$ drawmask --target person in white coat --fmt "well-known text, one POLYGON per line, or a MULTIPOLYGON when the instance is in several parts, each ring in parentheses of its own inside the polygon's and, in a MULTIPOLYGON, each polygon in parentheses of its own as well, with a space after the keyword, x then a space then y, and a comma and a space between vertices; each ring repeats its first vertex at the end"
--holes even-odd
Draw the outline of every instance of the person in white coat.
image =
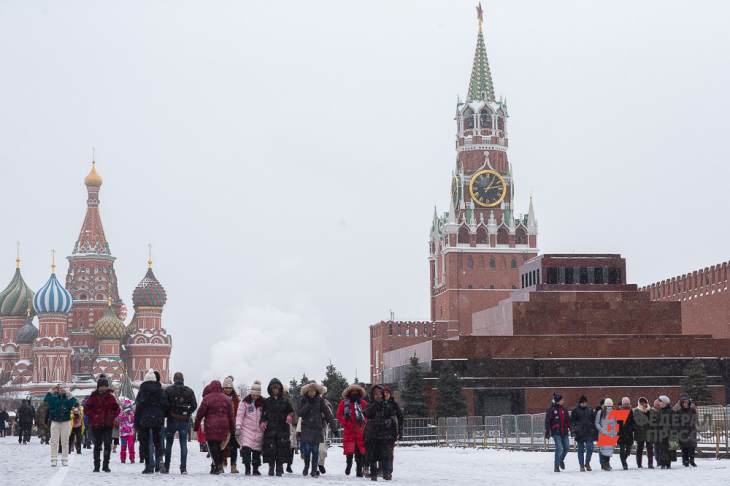
MULTIPOLYGON (((595 425, 599 433, 605 435, 612 437, 617 436, 617 428, 615 419, 609 419, 609 415, 613 408, 613 402, 611 398, 605 398, 600 411, 596 414, 595 425)), ((613 445, 599 445, 599 456, 601 466, 602 470, 611 471, 610 460, 613 453, 614 447, 613 445)), ((599 438, 599 444, 600 444, 600 436, 599 438)))

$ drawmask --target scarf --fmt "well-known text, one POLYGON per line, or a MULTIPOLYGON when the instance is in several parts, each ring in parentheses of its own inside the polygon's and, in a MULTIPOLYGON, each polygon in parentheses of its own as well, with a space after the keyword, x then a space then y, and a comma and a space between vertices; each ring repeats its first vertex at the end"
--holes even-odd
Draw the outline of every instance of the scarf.
POLYGON ((350 403, 353 403, 354 407, 355 414, 355 418, 358 423, 363 423, 364 419, 361 408, 359 400, 355 400, 347 399, 345 404, 344 411, 345 420, 348 421, 350 417, 351 413, 350 403))

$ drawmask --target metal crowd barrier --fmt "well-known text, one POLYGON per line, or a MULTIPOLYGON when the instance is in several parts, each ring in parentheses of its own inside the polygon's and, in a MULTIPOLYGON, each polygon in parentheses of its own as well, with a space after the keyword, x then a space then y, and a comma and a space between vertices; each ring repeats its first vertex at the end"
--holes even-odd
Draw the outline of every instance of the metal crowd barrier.
MULTIPOLYGON (((405 418, 403 439, 398 444, 406 446, 410 445, 473 448, 496 448, 533 451, 548 451, 554 448, 552 441, 544 438, 544 413, 515 415, 424 418, 405 418)), ((699 423, 697 439, 699 453, 719 457, 728 457, 730 444, 730 405, 697 406, 699 423)), ((333 443, 338 444, 341 439, 332 439, 333 443)), ((576 446, 571 437, 571 448, 576 446)))

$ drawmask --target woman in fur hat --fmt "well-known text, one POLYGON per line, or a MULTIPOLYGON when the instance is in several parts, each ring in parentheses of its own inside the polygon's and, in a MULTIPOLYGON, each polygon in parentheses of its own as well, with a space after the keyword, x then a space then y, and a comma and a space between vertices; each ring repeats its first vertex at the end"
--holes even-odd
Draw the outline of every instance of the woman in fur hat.
POLYGON ((363 412, 368 403, 364 400, 367 391, 358 384, 352 384, 345 389, 342 394, 342 399, 339 404, 336 414, 338 420, 343 428, 343 452, 346 457, 346 467, 345 472, 348 476, 351 471, 354 457, 356 467, 356 477, 363 477, 363 468, 365 460, 365 446, 364 441, 365 419, 363 412))
POLYGON ((253 467, 253 475, 260 476, 259 468, 261 463, 261 455, 263 439, 263 432, 260 427, 262 414, 263 400, 261 396, 261 382, 256 380, 249 389, 247 396, 240 402, 236 416, 236 435, 238 442, 242 448, 241 453, 246 475, 252 474, 252 465, 253 467))
POLYGON ((690 399, 689 395, 683 394, 673 410, 678 420, 676 420, 677 426, 678 443, 681 449, 682 456, 682 460, 684 467, 696 467, 695 458, 695 451, 697 443, 697 429, 698 417, 695 405, 690 399))
POLYGON ((307 385, 303 386, 300 392, 301 396, 298 412, 301 421, 300 444, 301 453, 305 463, 303 475, 307 476, 311 464, 311 477, 319 477, 319 444, 324 441, 323 426, 325 422, 330 424, 334 433, 337 429, 337 424, 330 409, 326 404, 322 395, 323 386, 311 380, 307 385))
POLYGON ((261 426, 264 433, 262 450, 264 462, 269 464, 268 476, 283 476, 284 466, 288 459, 290 444, 290 426, 293 422, 294 416, 294 411, 290 402, 283 394, 284 389, 280 380, 273 378, 268 385, 267 390, 269 397, 265 399, 262 409, 261 426))

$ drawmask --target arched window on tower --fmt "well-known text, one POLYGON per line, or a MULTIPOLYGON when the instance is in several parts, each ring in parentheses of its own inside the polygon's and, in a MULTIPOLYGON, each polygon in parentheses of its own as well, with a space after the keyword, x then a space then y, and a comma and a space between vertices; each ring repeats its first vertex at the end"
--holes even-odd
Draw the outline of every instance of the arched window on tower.
POLYGON ((525 230, 522 226, 516 230, 515 244, 527 244, 527 235, 525 230))
POLYGON ((464 225, 462 225, 459 229, 457 242, 461 244, 469 244, 469 232, 468 228, 464 225))
POLYGON ((507 229, 503 226, 498 229, 497 236, 497 244, 509 244, 509 234, 507 229))
POLYGON ((497 128, 501 136, 502 135, 503 135, 505 128, 505 122, 504 115, 500 113, 497 117, 497 128))
POLYGON ((492 129, 492 114, 488 109, 484 109, 479 115, 480 119, 480 127, 483 129, 492 129))
POLYGON ((482 226, 481 226, 477 229, 476 236, 476 243, 479 244, 488 244, 488 234, 486 229, 482 226))
POLYGON ((474 114, 472 110, 468 109, 464 111, 463 116, 463 126, 464 130, 470 130, 474 129, 474 114))

